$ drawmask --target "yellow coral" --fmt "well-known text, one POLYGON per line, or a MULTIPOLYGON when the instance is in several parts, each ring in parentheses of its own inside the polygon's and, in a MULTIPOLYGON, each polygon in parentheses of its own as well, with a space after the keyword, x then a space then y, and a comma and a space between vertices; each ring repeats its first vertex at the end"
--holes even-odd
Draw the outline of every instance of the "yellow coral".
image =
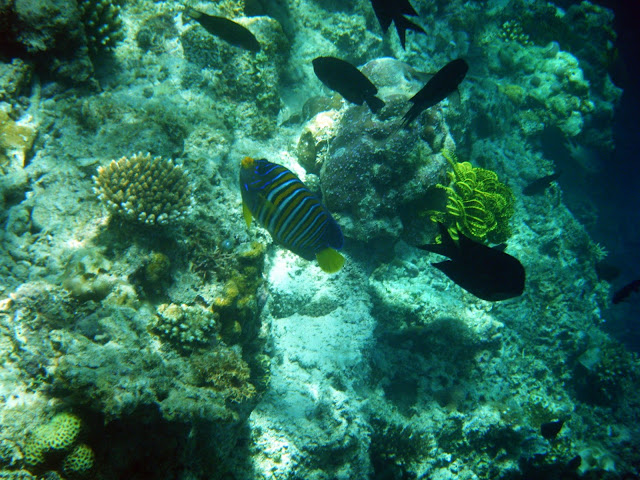
POLYGON ((49 423, 38 428, 29 439, 25 447, 25 459, 26 463, 35 466, 45 462, 47 455, 57 452, 63 452, 69 450, 77 440, 82 428, 82 423, 79 417, 70 413, 62 413, 55 416, 49 423))
POLYGON ((33 124, 22 122, 17 122, 12 119, 6 109, 0 108, 0 172, 5 165, 11 163, 10 159, 15 158, 22 168, 25 166, 25 158, 27 154, 31 149, 36 136, 36 130, 33 124))
POLYGON ((94 452, 87 444, 77 444, 68 456, 66 456, 61 467, 68 478, 79 478, 86 477, 92 469, 94 464, 94 452))
POLYGON ((514 212, 514 197, 512 191, 504 184, 499 181, 495 172, 477 167, 473 167, 469 162, 458 163, 454 153, 444 149, 443 155, 454 171, 447 172, 453 186, 437 185, 447 192, 447 199, 446 212, 432 212, 432 218, 436 221, 444 221, 447 225, 452 238, 457 239, 457 231, 480 242, 489 241, 495 243, 502 243, 510 236, 509 221, 514 212))

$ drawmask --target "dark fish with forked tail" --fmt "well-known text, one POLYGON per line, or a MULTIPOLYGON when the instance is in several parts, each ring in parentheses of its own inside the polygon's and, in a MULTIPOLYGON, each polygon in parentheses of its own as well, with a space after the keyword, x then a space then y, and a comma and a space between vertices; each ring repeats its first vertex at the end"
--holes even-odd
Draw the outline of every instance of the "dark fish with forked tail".
POLYGON ((426 34, 424 29, 405 18, 405 15, 414 16, 419 15, 411 5, 408 0, 371 0, 373 9, 382 29, 385 34, 392 22, 394 22, 402 47, 405 48, 406 34, 406 30, 411 30, 426 34))
POLYGON ((458 285, 477 297, 489 301, 499 301, 519 296, 523 293, 525 284, 525 270, 521 263, 514 257, 496 248, 491 248, 483 244, 472 240, 460 233, 458 243, 455 243, 446 227, 442 223, 438 224, 443 243, 418 246, 418 248, 449 257, 449 260, 431 264, 440 270, 458 285))
POLYGON ((550 186, 551 182, 556 180, 561 175, 562 171, 558 171, 552 174, 547 175, 532 181, 523 189, 523 194, 529 196, 530 196, 542 193, 550 186))
POLYGON ((189 17, 195 20, 211 34, 216 36, 235 46, 254 52, 258 52, 261 48, 260 44, 254 35, 245 27, 233 21, 223 17, 208 15, 190 7, 186 7, 185 12, 189 17))
POLYGON ((464 59, 459 58, 450 62, 437 72, 427 83, 427 84, 409 100, 414 104, 404 116, 402 122, 402 127, 406 127, 412 121, 424 110, 437 104, 453 93, 457 91, 459 85, 465 77, 469 67, 467 63, 464 59))
POLYGON ((562 428, 564 424, 564 420, 557 420, 555 421, 547 422, 542 424, 540 428, 541 435, 548 440, 554 440, 557 436, 562 428))
POLYGON ((613 304, 619 304, 628 297, 634 292, 640 291, 640 278, 631 282, 615 292, 612 301, 613 304))
POLYGON ((373 113, 375 113, 386 104, 376 96, 378 89, 366 76, 350 63, 335 57, 317 57, 312 61, 315 74, 322 82, 328 88, 341 94, 345 99, 354 104, 362 105, 365 101, 373 113))

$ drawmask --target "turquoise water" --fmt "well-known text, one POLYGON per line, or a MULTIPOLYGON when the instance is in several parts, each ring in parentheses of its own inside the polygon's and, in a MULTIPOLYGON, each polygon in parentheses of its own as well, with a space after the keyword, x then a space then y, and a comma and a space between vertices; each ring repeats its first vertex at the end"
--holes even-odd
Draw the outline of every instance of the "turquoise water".
POLYGON ((614 4, 506 1, 399 2, 390 13, 377 2, 226 0, 217 2, 83 1, 26 0, 0 6, 0 473, 3 478, 194 479, 633 479, 640 474, 638 291, 638 176, 634 163, 638 135, 633 8, 614 4), (256 172, 259 188, 250 194, 253 212, 243 209, 241 172, 262 158, 286 168, 305 183, 289 189, 272 173, 256 172), (314 71, 314 58, 332 56, 352 64, 327 72, 314 71), (345 242, 322 242, 324 220, 335 218, 345 242), (461 58, 469 70, 453 76, 445 66, 461 58), (312 260, 304 259, 272 241, 272 235, 312 260), (611 299, 627 284, 628 296, 614 304, 611 299), (456 241, 446 249, 436 242, 449 235, 456 241), (322 201, 307 204, 308 191, 322 201))

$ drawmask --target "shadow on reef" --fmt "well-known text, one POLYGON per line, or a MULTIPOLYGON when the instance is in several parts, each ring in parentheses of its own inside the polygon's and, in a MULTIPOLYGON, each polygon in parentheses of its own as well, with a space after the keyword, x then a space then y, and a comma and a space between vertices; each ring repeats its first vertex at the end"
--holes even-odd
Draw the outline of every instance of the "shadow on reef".
POLYGON ((86 429, 85 442, 92 446, 95 452, 94 478, 140 480, 171 478, 212 478, 230 480, 236 478, 228 472, 228 459, 233 458, 234 466, 246 464, 244 470, 250 472, 247 444, 248 433, 246 425, 223 424, 199 420, 188 422, 169 422, 163 419, 158 409, 146 406, 115 420, 107 421, 104 416, 91 411, 80 412, 80 416, 85 419, 86 429), (229 442, 228 438, 235 438, 234 442, 229 442))

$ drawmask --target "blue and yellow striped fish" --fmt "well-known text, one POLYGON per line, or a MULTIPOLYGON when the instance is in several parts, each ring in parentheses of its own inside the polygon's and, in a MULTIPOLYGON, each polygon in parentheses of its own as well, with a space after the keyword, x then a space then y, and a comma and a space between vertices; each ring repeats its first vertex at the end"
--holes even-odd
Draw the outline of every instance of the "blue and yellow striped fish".
POLYGON ((344 263, 344 258, 337 250, 343 246, 343 236, 339 226, 326 208, 291 171, 282 166, 263 159, 256 160, 247 156, 241 161, 240 182, 243 203, 243 214, 248 227, 253 216, 261 225, 268 230, 275 242, 307 260, 317 259, 319 265, 325 272, 332 273, 339 271, 344 263))

